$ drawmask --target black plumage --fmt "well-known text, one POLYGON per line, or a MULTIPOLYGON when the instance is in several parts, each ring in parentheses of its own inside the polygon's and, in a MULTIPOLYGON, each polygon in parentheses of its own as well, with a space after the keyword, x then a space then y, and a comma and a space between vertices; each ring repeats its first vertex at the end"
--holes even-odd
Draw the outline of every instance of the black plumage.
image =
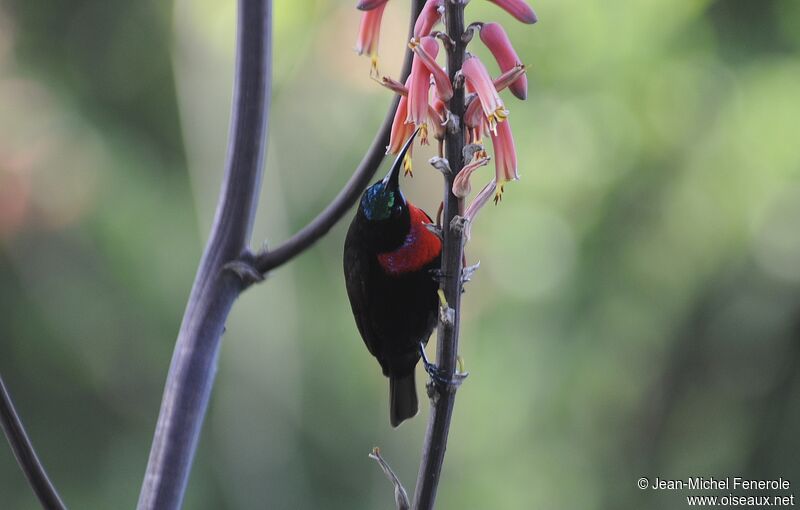
POLYGON ((429 216, 405 200, 399 188, 399 175, 402 158, 413 140, 413 135, 399 155, 388 175, 365 191, 346 237, 343 262, 347 292, 358 329, 369 351, 379 362, 385 375, 390 379, 390 421, 393 427, 417 414, 418 405, 414 376, 415 368, 420 358, 420 343, 425 344, 437 322, 438 310, 437 285, 431 271, 440 267, 441 240, 423 226, 431 221, 429 216))

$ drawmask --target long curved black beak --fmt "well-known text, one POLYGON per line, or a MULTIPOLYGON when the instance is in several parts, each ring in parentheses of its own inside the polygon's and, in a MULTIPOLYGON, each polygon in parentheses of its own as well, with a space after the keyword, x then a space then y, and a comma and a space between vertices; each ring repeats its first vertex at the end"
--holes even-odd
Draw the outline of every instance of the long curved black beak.
POLYGON ((405 143, 393 164, 389 172, 383 180, 384 186, 389 186, 389 189, 394 190, 399 187, 399 177, 400 171, 403 165, 403 159, 410 148, 420 128, 417 128, 405 143))

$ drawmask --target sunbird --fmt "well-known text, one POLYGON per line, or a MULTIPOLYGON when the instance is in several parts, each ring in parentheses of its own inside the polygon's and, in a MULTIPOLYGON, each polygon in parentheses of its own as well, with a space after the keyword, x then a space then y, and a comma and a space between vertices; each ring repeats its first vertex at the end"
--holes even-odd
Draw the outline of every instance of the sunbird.
POLYGON ((399 177, 404 158, 414 140, 416 132, 409 137, 387 175, 364 192, 345 239, 343 262, 347 293, 358 330, 368 350, 378 361, 385 376, 389 378, 390 422, 393 427, 418 414, 418 402, 415 381, 415 368, 438 319, 438 285, 435 276, 441 265, 442 242, 439 236, 428 228, 432 221, 429 215, 406 200, 399 187, 399 177))

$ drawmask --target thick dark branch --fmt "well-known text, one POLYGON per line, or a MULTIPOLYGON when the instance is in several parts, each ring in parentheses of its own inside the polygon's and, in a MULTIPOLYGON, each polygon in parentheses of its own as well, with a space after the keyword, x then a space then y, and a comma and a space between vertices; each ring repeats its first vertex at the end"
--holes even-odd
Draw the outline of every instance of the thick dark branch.
POLYGON ((43 466, 39 460, 16 411, 10 396, 1 377, 0 378, 0 422, 17 461, 44 509, 51 510, 65 510, 66 508, 55 488, 50 481, 43 466))
POLYGON ((271 0, 239 0, 236 76, 226 169, 213 226, 189 299, 170 366, 157 425, 138 505, 138 509, 178 509, 181 505, 215 375, 218 350, 226 319, 233 302, 246 285, 237 273, 223 269, 229 262, 237 260, 245 250, 250 237, 263 166, 269 106, 271 75, 271 0))
MULTIPOLYGON (((327 233, 344 215, 353 205, 370 182, 384 158, 390 135, 391 127, 399 97, 395 97, 383 122, 360 164, 340 192, 327 207, 308 224, 289 239, 274 249, 265 249, 256 255, 253 264, 256 270, 263 274, 285 263, 304 251, 327 233)), ((424 0, 413 0, 410 19, 409 38, 413 35, 413 30, 416 19, 424 3, 424 0)), ((399 81, 403 84, 410 72, 413 53, 407 49, 399 81)))
MULTIPOLYGON (((461 86, 454 86, 454 94, 449 104, 449 109, 456 122, 454 130, 448 130, 445 140, 445 153, 452 171, 445 175, 445 183, 442 226, 443 230, 442 272, 443 278, 440 288, 444 293, 449 308, 440 321, 437 333, 437 364, 444 379, 454 381, 456 377, 462 285, 463 231, 458 221, 464 205, 452 192, 453 181, 463 167, 463 150, 465 143, 463 120, 465 108, 465 98, 463 81, 461 86)), ((430 386, 431 394, 431 408, 417 481, 414 502, 414 510, 431 510, 434 505, 445 453, 457 384, 444 384, 432 382, 430 386)), ((455 44, 447 49, 447 68, 451 81, 456 82, 455 75, 461 68, 465 57, 464 26, 464 2, 460 0, 445 1, 445 21, 447 34, 455 44)))
POLYGON ((395 96, 385 119, 363 159, 344 187, 328 206, 309 223, 289 239, 275 249, 264 249, 255 256, 254 266, 257 271, 263 274, 287 262, 307 249, 328 232, 344 215, 354 204, 373 177, 384 158, 391 128, 393 117, 400 98, 395 96))

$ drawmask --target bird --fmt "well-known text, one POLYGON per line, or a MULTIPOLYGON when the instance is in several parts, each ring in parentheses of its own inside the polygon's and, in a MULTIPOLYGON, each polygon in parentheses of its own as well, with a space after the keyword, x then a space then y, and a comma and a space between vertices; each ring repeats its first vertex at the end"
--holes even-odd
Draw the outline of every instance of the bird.
POLYGON ((401 150, 387 175, 364 191, 345 238, 343 260, 346 289, 358 331, 369 352, 377 359, 385 376, 389 378, 390 421, 393 428, 419 413, 415 379, 415 368, 424 352, 424 347, 437 323, 439 302, 436 275, 441 266, 442 240, 430 227, 432 221, 429 215, 406 199, 400 189, 399 176, 403 160, 415 137, 414 131, 401 150))

